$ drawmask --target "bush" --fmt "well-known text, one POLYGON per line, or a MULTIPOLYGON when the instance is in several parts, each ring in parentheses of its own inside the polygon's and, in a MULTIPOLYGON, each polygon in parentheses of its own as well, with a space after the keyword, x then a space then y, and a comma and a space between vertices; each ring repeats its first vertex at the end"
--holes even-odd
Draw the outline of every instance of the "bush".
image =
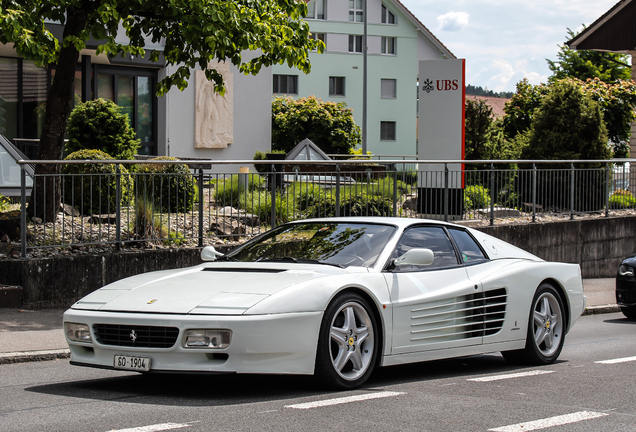
MULTIPOLYGON (((84 215, 110 213, 114 213, 116 209, 116 191, 117 183, 115 164, 101 163, 99 164, 67 164, 62 166, 62 174, 66 174, 62 180, 62 202, 75 207, 84 215)), ((113 160, 111 156, 99 150, 79 150, 67 156, 64 160, 100 160, 104 161, 113 160)), ((121 197, 120 203, 127 202, 130 197, 133 186, 133 180, 124 166, 119 164, 120 173, 121 197)))
POLYGON ((0 194, 0 211, 4 211, 8 209, 10 204, 9 201, 9 199, 0 194))
POLYGON ((259 190, 264 186, 265 180, 258 174, 234 174, 229 177, 216 182, 215 193, 214 195, 217 205, 222 207, 225 206, 239 207, 239 203, 241 199, 241 195, 246 192, 246 188, 241 184, 240 177, 242 175, 247 175, 247 191, 251 192, 259 190))
POLYGON ((308 138, 327 154, 349 154, 361 141, 361 129, 355 123, 352 110, 346 107, 345 102, 324 102, 314 96, 295 100, 291 97, 277 97, 272 102, 272 149, 288 152, 304 139, 308 138))
POLYGON ((468 186, 464 189, 464 210, 486 208, 490 206, 491 202, 490 194, 490 190, 480 185, 474 185, 468 186))
MULTIPOLYGON (((140 164, 137 171, 135 192, 137 199, 152 197, 152 202, 153 206, 163 212, 173 212, 177 213, 190 211, 192 209, 197 189, 194 178, 186 164, 140 164)), ((178 158, 161 156, 150 160, 178 161, 178 158)))
POLYGON ((610 208, 615 209, 621 209, 632 208, 636 207, 636 199, 633 194, 628 191, 622 189, 618 189, 610 196, 609 200, 610 208))
POLYGON ((324 201, 327 195, 327 191, 322 187, 314 183, 306 182, 295 182, 290 184, 286 191, 286 195, 292 199, 295 204, 297 209, 301 211, 304 211, 320 202, 324 201))
POLYGON ((66 152, 70 153, 85 149, 101 150, 116 159, 126 160, 133 159, 139 147, 140 140, 135 139, 135 132, 130 126, 128 116, 120 113, 121 108, 112 102, 104 99, 99 99, 79 104, 71 113, 68 121, 67 132, 69 141, 65 145, 66 152))
MULTIPOLYGON (((244 191, 239 198, 239 208, 243 209, 247 212, 258 216, 262 224, 272 225, 271 213, 272 205, 271 192, 263 190, 244 191)), ((276 217, 277 224, 287 222, 293 219, 295 214, 295 204, 283 198, 280 194, 276 193, 275 197, 276 217)))

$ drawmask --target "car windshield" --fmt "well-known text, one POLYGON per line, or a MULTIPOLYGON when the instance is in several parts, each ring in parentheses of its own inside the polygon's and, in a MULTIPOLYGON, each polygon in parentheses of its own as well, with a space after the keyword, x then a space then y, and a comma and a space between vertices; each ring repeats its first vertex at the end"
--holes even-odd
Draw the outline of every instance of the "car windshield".
POLYGON ((345 267, 350 266, 358 266, 369 267, 374 265, 378 257, 395 231, 395 227, 389 225, 329 222, 312 222, 283 225, 247 243, 242 247, 229 254, 228 258, 239 261, 248 262, 253 262, 257 261, 311 263, 327 264, 345 267))

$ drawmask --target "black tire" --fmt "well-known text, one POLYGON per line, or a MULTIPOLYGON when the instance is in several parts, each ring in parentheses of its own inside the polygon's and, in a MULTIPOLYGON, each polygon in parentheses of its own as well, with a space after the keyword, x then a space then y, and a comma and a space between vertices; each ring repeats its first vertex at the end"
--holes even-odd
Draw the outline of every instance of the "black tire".
POLYGON ((344 390, 357 388, 367 381, 376 365, 380 348, 377 321, 371 305, 361 296, 355 293, 344 293, 334 298, 325 311, 321 324, 317 349, 315 369, 314 374, 319 386, 331 389, 344 390))
POLYGON ((543 283, 538 288, 533 299, 529 317, 526 345, 524 349, 502 352, 503 357, 510 363, 519 364, 544 365, 554 363, 559 356, 564 344, 566 327, 565 320, 566 316, 561 296, 553 286, 547 283, 543 283))
POLYGON ((629 307, 621 307, 621 311, 625 317, 631 320, 636 320, 636 306, 631 306, 629 307))

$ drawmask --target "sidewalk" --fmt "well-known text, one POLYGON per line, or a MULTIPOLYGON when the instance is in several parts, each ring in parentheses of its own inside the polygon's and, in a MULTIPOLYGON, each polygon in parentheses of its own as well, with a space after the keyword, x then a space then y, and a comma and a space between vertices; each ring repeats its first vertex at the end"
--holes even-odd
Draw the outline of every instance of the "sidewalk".
MULTIPOLYGON (((22 310, 18 309, 0 309, 0 364, 68 358, 69 352, 62 328, 62 316, 65 309, 22 310)), ((613 313, 621 311, 615 302, 615 278, 605 278, 603 279, 587 279, 583 280, 584 290, 587 297, 587 308, 583 315, 613 313)))

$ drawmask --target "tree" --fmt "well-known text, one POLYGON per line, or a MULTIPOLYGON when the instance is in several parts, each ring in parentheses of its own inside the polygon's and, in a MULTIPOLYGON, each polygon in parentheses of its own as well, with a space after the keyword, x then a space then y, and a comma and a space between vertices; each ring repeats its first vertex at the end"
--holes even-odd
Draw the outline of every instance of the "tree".
POLYGON ((361 129, 355 123, 351 109, 347 108, 345 103, 325 102, 313 96, 296 100, 290 97, 276 97, 272 103, 272 150, 281 150, 288 152, 304 139, 308 138, 328 154, 349 154, 352 149, 361 142, 361 129))
POLYGON ((607 145, 607 130, 604 123, 600 105, 582 90, 575 80, 563 80, 553 84, 551 91, 541 102, 540 107, 535 111, 530 128, 526 133, 527 143, 522 152, 522 159, 570 160, 579 159, 607 159, 612 155, 607 145))
POLYGON ((630 80, 626 81, 619 80, 613 83, 605 83, 598 78, 590 79, 585 82, 575 78, 567 78, 563 80, 557 80, 549 84, 533 86, 525 79, 517 84, 517 92, 504 108, 505 115, 503 119, 504 131, 507 138, 513 140, 519 134, 529 129, 545 98, 549 96, 555 87, 565 82, 577 87, 587 96, 598 103, 603 115, 603 119, 612 148, 614 157, 627 157, 628 143, 631 132, 630 124, 636 117, 634 110, 636 106, 636 83, 630 80))
MULTIPOLYGON (((91 37, 101 42, 96 54, 127 54, 145 57, 146 40, 163 44, 163 51, 153 50, 149 53, 150 61, 157 61, 162 53, 166 64, 177 67, 157 84, 157 94, 163 96, 173 85, 183 90, 187 85, 191 70, 198 66, 215 85, 215 89, 223 95, 224 87, 222 75, 207 66, 211 60, 230 61, 245 74, 257 74, 262 67, 284 62, 305 72, 311 71, 307 52, 314 49, 323 52, 324 43, 309 38, 309 26, 302 19, 307 12, 306 2, 294 0, 175 0, 160 2, 149 0, 3 0, 0 6, 0 44, 13 43, 17 54, 40 65, 57 64, 56 74, 47 98, 45 118, 38 153, 38 159, 62 159, 64 133, 71 106, 76 65, 81 51, 91 37), (59 42, 46 27, 45 22, 57 22, 64 25, 63 40, 59 42), (259 50, 259 55, 247 62, 243 61, 241 53, 247 50, 259 50), (129 41, 125 44, 119 43, 117 37, 121 25, 129 41)), ((46 190, 47 197, 56 196, 48 203, 37 203, 38 212, 52 221, 60 205, 59 176, 52 176, 59 180, 37 185, 39 191, 46 190)), ((36 174, 59 174, 59 165, 37 165, 36 174)))
MULTIPOLYGON (((618 80, 631 80, 631 74, 630 67, 627 63, 627 55, 587 50, 572 50, 566 45, 559 45, 560 52, 557 55, 558 61, 546 60, 553 74, 549 79, 550 82, 566 78, 577 78, 584 81, 588 79, 592 79, 597 78, 606 83, 612 83, 618 80)), ((577 36, 571 29, 567 28, 567 36, 570 40, 577 36)))
MULTIPOLYGON (((515 159, 520 156, 520 148, 516 147, 514 141, 505 138, 502 121, 494 118, 492 114, 492 109, 484 100, 466 100, 465 119, 465 156, 466 160, 496 160, 515 159)), ((470 167, 480 168, 477 165, 471 164, 470 167)))

